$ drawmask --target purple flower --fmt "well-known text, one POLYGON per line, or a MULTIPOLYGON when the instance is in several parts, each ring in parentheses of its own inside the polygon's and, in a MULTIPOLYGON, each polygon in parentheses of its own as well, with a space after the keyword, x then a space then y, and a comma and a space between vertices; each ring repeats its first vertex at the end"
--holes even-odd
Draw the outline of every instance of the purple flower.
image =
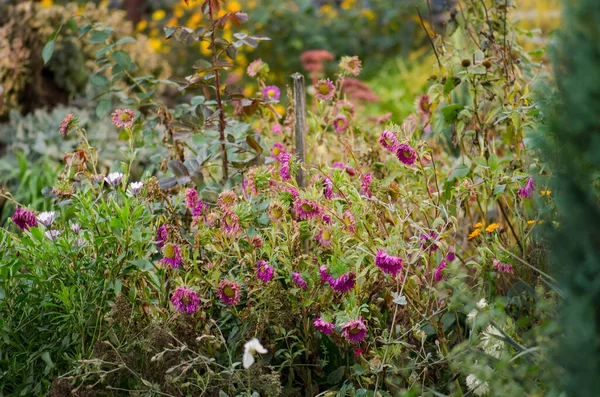
POLYGON ((171 301, 174 306, 183 314, 196 312, 199 304, 199 299, 196 293, 185 286, 181 286, 176 289, 171 297, 171 301))
POLYGON ((344 293, 349 291, 355 286, 356 282, 356 276, 354 272, 348 272, 335 279, 333 279, 329 282, 332 288, 337 292, 344 293))
POLYGON ((263 96, 265 100, 269 100, 278 101, 280 97, 280 90, 278 87, 274 86, 265 86, 263 90, 263 96))
POLYGON ((396 132, 388 130, 384 130, 381 134, 379 139, 379 143, 382 147, 390 152, 395 153, 396 149, 399 144, 399 143, 396 137, 396 132))
POLYGON ((322 181, 323 185, 323 194, 325 198, 329 200, 332 199, 333 195, 333 184, 332 180, 328 177, 324 177, 322 181))
POLYGON ((355 176, 356 174, 356 170, 351 166, 345 164, 341 162, 334 162, 331 167, 331 168, 335 168, 344 170, 347 174, 351 176, 355 176))
POLYGON ((436 282, 439 282, 444 279, 443 274, 442 276, 442 271, 447 265, 446 261, 445 260, 441 260, 443 261, 438 265, 434 274, 434 278, 436 282))
POLYGON ((535 183, 533 177, 529 176, 526 184, 525 187, 518 190, 518 194, 523 198, 531 198, 533 195, 535 188, 535 183))
POLYGON ((506 264, 502 263, 498 260, 497 259, 493 259, 493 264, 494 268, 500 272, 514 274, 514 270, 513 266, 506 264))
POLYGON ((324 247, 328 247, 332 242, 332 236, 333 238, 332 231, 328 228, 324 228, 326 229, 321 230, 316 237, 317 241, 324 247))
POLYGON ((199 201, 199 197, 197 192, 195 189, 189 188, 185 190, 185 203, 187 208, 191 210, 195 208, 199 201))
POLYGON ((78 223, 72 223, 70 227, 73 233, 75 234, 79 234, 81 231, 81 225, 78 223))
POLYGON ((39 223, 46 227, 50 227, 56 218, 56 214, 53 210, 49 212, 43 212, 38 215, 37 218, 38 223, 39 223))
POLYGON ((310 219, 314 218, 318 216, 322 213, 322 209, 317 202, 308 200, 297 200, 294 205, 294 210, 299 220, 310 219))
POLYGON ((173 268, 179 268, 183 260, 180 247, 176 244, 168 243, 164 245, 162 250, 163 254, 163 258, 159 262, 160 264, 167 265, 173 268))
POLYGON ((117 172, 112 172, 114 173, 109 173, 104 179, 106 183, 108 183, 111 187, 115 188, 119 186, 125 174, 117 172))
POLYGON ((370 173, 366 173, 363 178, 361 186, 364 193, 367 197, 372 197, 372 194, 370 190, 370 186, 372 181, 372 176, 370 173))
POLYGON ((351 321, 345 324, 342 328, 342 336, 344 336, 348 342, 353 343, 359 343, 363 341, 367 333, 367 327, 363 320, 359 318, 351 321))
POLYGON ((235 305, 239 302, 240 298, 240 285, 232 281, 227 280, 223 279, 219 284, 217 288, 217 295, 225 304, 230 306, 235 305))
POLYGON ((333 280, 332 276, 329 273, 327 269, 326 265, 321 265, 319 269, 319 274, 322 282, 325 283, 331 283, 333 280))
POLYGON ((277 143, 274 143, 271 152, 271 156, 279 161, 279 157, 284 151, 285 153, 285 148, 283 144, 279 142, 275 142, 277 143))
POLYGON ((348 118, 344 115, 339 114, 335 117, 333 121, 333 125, 334 131, 338 134, 340 134, 346 131, 348 127, 349 123, 348 118))
POLYGON ((23 208, 17 208, 12 217, 12 221, 22 230, 27 230, 31 227, 35 227, 37 224, 37 220, 33 212, 23 208))
POLYGON ((133 124, 135 116, 135 113, 129 109, 116 109, 112 114, 112 120, 114 125, 118 128, 131 128, 133 124))
POLYGON ((383 250, 379 250, 375 258, 375 265, 381 269, 385 273, 390 274, 394 276, 402 269, 403 264, 403 260, 398 257, 389 255, 383 250))
POLYGON ((224 214, 221 220, 221 225, 224 231, 225 235, 231 237, 235 237, 241 230, 239 223, 239 218, 234 212, 227 208, 224 212, 224 214))
POLYGON ((297 189, 293 187, 283 186, 282 186, 280 190, 282 199, 286 201, 287 202, 294 202, 299 197, 299 193, 297 189))
POLYGON ((291 154, 287 152, 283 151, 281 153, 277 159, 280 163, 281 164, 280 171, 281 180, 286 181, 291 179, 290 170, 290 166, 291 154))
POLYGON ((416 157, 416 153, 413 148, 406 144, 399 144, 395 149, 396 153, 395 154, 399 161, 407 165, 411 165, 415 163, 416 157))
POLYGON ((131 195, 136 196, 140 193, 143 187, 143 182, 134 182, 130 184, 130 191, 131 195))
POLYGON ((304 279, 301 274, 297 272, 293 272, 292 275, 292 277, 294 284, 304 290, 305 290, 308 288, 308 284, 307 283, 304 279))
POLYGON ((257 267, 257 277, 263 281, 263 282, 267 283, 272 280, 272 279, 274 275, 274 267, 267 264, 268 263, 264 260, 259 260, 256 265, 257 267))
POLYGON ((446 256, 447 261, 452 262, 455 258, 455 250, 454 246, 450 246, 448 252, 446 256))
POLYGON ((331 225, 333 222, 331 216, 327 214, 323 214, 322 219, 325 224, 331 225))
POLYGON ((73 114, 71 113, 64 118, 60 124, 59 130, 60 132, 63 136, 67 136, 69 132, 74 126, 76 122, 76 119, 75 119, 73 114))
POLYGON ((45 237, 52 241, 56 240, 62 233, 62 231, 60 230, 48 230, 44 232, 45 237))
POLYGON ((328 79, 321 79, 315 84, 316 94, 316 98, 320 100, 331 100, 333 97, 335 92, 335 88, 332 82, 328 79))
POLYGON ((283 127, 278 123, 274 123, 271 129, 271 130, 273 134, 280 135, 283 131, 283 127))
POLYGON ((327 335, 333 333, 335 326, 334 324, 325 321, 321 318, 320 317, 313 320, 313 326, 318 330, 327 335))
POLYGON ((438 248, 437 241, 437 235, 434 231, 430 233, 425 233, 421 236, 420 241, 421 239, 421 248, 425 250, 427 250, 431 252, 435 252, 438 248))
POLYGON ((158 248, 159 248, 163 247, 165 243, 168 238, 168 226, 166 225, 162 225, 158 228, 156 236, 156 244, 158 248))

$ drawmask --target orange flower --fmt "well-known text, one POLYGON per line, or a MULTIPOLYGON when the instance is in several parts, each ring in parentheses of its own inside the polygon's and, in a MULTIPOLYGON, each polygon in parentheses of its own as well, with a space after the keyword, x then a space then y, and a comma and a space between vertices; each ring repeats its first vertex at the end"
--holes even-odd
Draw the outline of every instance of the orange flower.
POLYGON ((468 238, 469 240, 474 238, 480 235, 481 233, 481 229, 477 228, 479 229, 475 229, 471 234, 469 234, 468 238))
POLYGON ((485 226, 485 222, 479 222, 475 224, 474 223, 473 228, 477 229, 480 228, 481 228, 485 226))
POLYGON ((498 223, 492 223, 486 229, 485 228, 486 232, 490 233, 498 229, 499 225, 498 223))

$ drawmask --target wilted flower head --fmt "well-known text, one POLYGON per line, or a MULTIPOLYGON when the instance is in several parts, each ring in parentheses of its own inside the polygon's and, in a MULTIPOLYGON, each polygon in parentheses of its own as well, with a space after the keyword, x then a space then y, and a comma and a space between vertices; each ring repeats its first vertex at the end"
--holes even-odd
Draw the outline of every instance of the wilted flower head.
POLYGON ((321 79, 315 84, 316 94, 316 98, 320 100, 330 100, 334 97, 335 88, 332 82, 328 79, 321 79))
POLYGON ((325 283, 329 283, 333 281, 333 279, 331 275, 330 275, 326 266, 327 265, 321 265, 319 269, 319 274, 322 282, 325 283))
POLYGON ((362 64, 358 56, 343 56, 340 61, 339 66, 342 72, 355 76, 359 75, 361 70, 362 64))
POLYGON ((62 231, 60 230, 46 230, 44 234, 46 238, 47 238, 52 241, 56 240, 62 233, 62 231))
POLYGON ((342 334, 348 342, 353 343, 359 343, 364 340, 367 333, 367 327, 363 320, 359 318, 348 322, 342 328, 342 334))
POLYGON ((328 177, 324 177, 322 180, 323 188, 323 196, 327 199, 329 200, 333 198, 333 184, 332 180, 328 177))
POLYGON ((135 116, 135 113, 129 109, 116 109, 112 114, 112 120, 114 125, 118 128, 131 128, 133 124, 135 116))
POLYGON ((523 198, 531 198, 533 195, 535 188, 535 182, 533 178, 534 177, 529 176, 527 180, 526 184, 524 188, 519 189, 518 194, 523 198))
POLYGON ((229 208, 233 206, 238 202, 238 198, 234 191, 230 190, 225 190, 220 194, 218 198, 217 203, 221 208, 229 208))
POLYGON ((434 252, 438 249, 437 241, 438 235, 434 232, 430 232, 432 233, 425 233, 421 236, 420 241, 421 239, 421 248, 429 251, 434 252))
POLYGON ((418 98, 417 103, 417 109, 419 113, 423 116, 429 116, 431 111, 431 106, 430 99, 428 95, 423 95, 418 98))
POLYGON ((342 220, 344 224, 343 229, 344 230, 353 233, 356 231, 356 225, 355 220, 353 214, 349 211, 345 211, 342 215, 342 220))
POLYGON ((185 286, 181 286, 176 289, 171 297, 171 301, 174 306, 182 313, 193 313, 197 310, 199 303, 199 299, 196 293, 185 286))
POLYGON ((256 338, 254 338, 244 344, 243 364, 244 368, 248 369, 252 366, 255 361, 254 355, 259 354, 263 354, 267 353, 267 351, 256 338))
POLYGON ((273 200, 270 204, 268 208, 268 215, 270 220, 274 223, 278 223, 284 219, 285 215, 285 209, 282 204, 277 201, 273 200))
POLYGON ((406 144, 400 144, 396 146, 395 153, 398 160, 407 165, 411 165, 415 163, 416 157, 416 153, 413 148, 406 144))
POLYGON ((293 272, 292 274, 292 278, 295 285, 304 290, 305 290, 308 288, 308 284, 307 283, 304 279, 301 274, 297 272, 293 272))
POLYGON ((340 134, 346 131, 348 127, 349 123, 348 119, 345 115, 339 114, 334 118, 333 123, 333 127, 336 133, 340 134))
POLYGON ((263 240, 261 236, 257 235, 256 235, 251 238, 251 243, 255 248, 259 248, 262 247, 263 243, 263 240))
POLYGON ((379 140, 379 144, 385 149, 393 153, 395 153, 398 145, 399 143, 396 137, 396 132, 389 130, 384 130, 380 136, 379 140))
POLYGON ((317 202, 309 200, 297 200, 294 205, 294 209, 295 213, 299 220, 313 219, 317 217, 322 213, 322 209, 317 202))
POLYGON ((50 227, 56 218, 56 214, 53 210, 49 212, 43 212, 38 215, 37 218, 38 223, 39 223, 46 227, 50 227))
POLYGON ((341 114, 345 115, 350 119, 354 117, 355 113, 355 108, 353 104, 349 101, 345 100, 341 100, 335 103, 334 113, 338 115, 341 114))
POLYGON ((265 100, 267 100, 278 101, 280 97, 280 89, 276 86, 265 86, 263 90, 263 96, 265 100))
POLYGON ((385 273, 390 274, 394 276, 402 269, 403 264, 403 260, 400 258, 395 256, 389 255, 383 250, 379 250, 375 258, 375 265, 381 269, 385 273))
POLYGON ((223 229, 225 234, 230 237, 235 237, 241 230, 239 223, 239 218, 234 212, 227 208, 224 212, 223 216, 221 219, 221 225, 223 229))
POLYGON ((114 188, 115 188, 120 185, 122 180, 124 176, 124 174, 117 172, 112 172, 114 173, 109 173, 104 179, 106 183, 107 183, 114 188))
POLYGON ((317 234, 316 238, 319 243, 324 247, 328 247, 332 243, 333 235, 332 230, 329 228, 324 228, 317 234))
POLYGON ((179 268, 183 260, 183 259, 180 247, 176 244, 172 243, 168 243, 163 246, 162 252, 164 257, 158 262, 161 264, 167 265, 173 268, 179 268))
POLYGON ((356 274, 352 271, 342 275, 337 278, 331 280, 329 283, 333 289, 337 292, 344 293, 349 291, 355 286, 356 282, 356 274))
POLYGON ((493 259, 493 264, 494 268, 500 272, 512 274, 514 274, 514 269, 512 265, 506 264, 503 263, 496 259, 493 259))
POLYGON ((265 63, 260 59, 257 59, 252 62, 251 62, 247 68, 247 74, 251 77, 255 77, 263 72, 267 73, 269 68, 267 64, 265 63))
POLYGON ((71 129, 75 127, 77 121, 73 114, 71 113, 64 118, 60 124, 59 130, 60 132, 63 136, 67 136, 71 129))
POLYGON ((143 182, 141 182, 137 181, 139 182, 134 182, 130 184, 130 188, 129 190, 131 194, 131 195, 136 196, 140 193, 143 187, 143 182))
POLYGON ((220 299, 227 305, 235 305, 239 302, 240 298, 240 286, 235 282, 224 279, 219 283, 217 290, 217 294, 220 299))
POLYGON ((156 240, 156 244, 158 248, 159 248, 163 247, 165 243, 168 238, 168 226, 166 225, 162 225, 157 229, 156 240))
POLYGON ((313 326, 324 334, 332 334, 335 328, 335 324, 327 322, 320 317, 313 320, 313 326))
POLYGON ((447 266, 447 264, 445 260, 442 260, 440 264, 438 265, 434 274, 434 280, 437 282, 439 282, 444 278, 442 274, 442 270, 447 266))
POLYGON ((446 256, 446 260, 450 262, 452 262, 455 258, 455 250, 454 246, 450 246, 448 250, 448 252, 446 256))
POLYGON ((363 178, 361 186, 363 193, 368 197, 372 197, 372 192, 371 194, 370 188, 372 180, 372 176, 370 173, 366 173, 363 178))
POLYGON ((266 283, 272 280, 273 276, 274 276, 274 267, 269 265, 268 265, 267 261, 263 260, 259 260, 256 265, 257 269, 257 277, 261 280, 266 283))

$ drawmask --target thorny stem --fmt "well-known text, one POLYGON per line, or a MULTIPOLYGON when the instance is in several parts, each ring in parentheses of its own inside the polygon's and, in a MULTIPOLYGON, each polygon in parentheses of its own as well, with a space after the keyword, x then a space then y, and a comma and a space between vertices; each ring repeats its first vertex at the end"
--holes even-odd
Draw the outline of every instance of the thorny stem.
MULTIPOLYGON (((215 75, 215 90, 217 106, 217 111, 219 111, 219 140, 221 143, 223 176, 222 183, 224 185, 226 184, 228 177, 228 167, 227 150, 225 140, 225 121, 221 96, 220 77, 219 71, 215 69, 214 71, 215 75)), ((214 25, 213 7, 211 2, 209 2, 209 13, 211 32, 212 62, 215 66, 218 60, 218 56, 215 44, 216 38, 216 28, 214 25)))

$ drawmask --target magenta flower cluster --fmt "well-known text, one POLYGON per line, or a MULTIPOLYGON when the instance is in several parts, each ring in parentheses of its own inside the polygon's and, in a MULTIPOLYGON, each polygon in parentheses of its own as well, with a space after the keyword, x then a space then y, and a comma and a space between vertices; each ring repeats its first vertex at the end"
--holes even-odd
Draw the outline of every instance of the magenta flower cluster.
POLYGON ((199 304, 199 299, 196 293, 190 289, 185 286, 181 286, 176 289, 171 297, 171 303, 176 307, 178 311, 184 314, 188 314, 196 312, 199 304))
POLYGON ((403 261, 401 258, 387 254, 384 250, 379 250, 376 255, 375 260, 375 265, 381 269, 385 273, 394 276, 402 269, 403 265, 403 261))
POLYGON ((12 221, 22 230, 27 230, 31 227, 35 227, 37 225, 37 221, 36 217, 32 211, 22 208, 17 208, 15 212, 12 217, 12 221))
POLYGON ((272 279, 274 275, 274 267, 269 265, 268 265, 267 261, 263 260, 259 260, 256 265, 256 267, 257 277, 264 282, 267 283, 272 280, 272 279))
POLYGON ((533 178, 534 177, 529 176, 526 183, 525 187, 522 188, 518 190, 518 194, 523 198, 531 198, 533 195, 535 188, 535 182, 533 178))

